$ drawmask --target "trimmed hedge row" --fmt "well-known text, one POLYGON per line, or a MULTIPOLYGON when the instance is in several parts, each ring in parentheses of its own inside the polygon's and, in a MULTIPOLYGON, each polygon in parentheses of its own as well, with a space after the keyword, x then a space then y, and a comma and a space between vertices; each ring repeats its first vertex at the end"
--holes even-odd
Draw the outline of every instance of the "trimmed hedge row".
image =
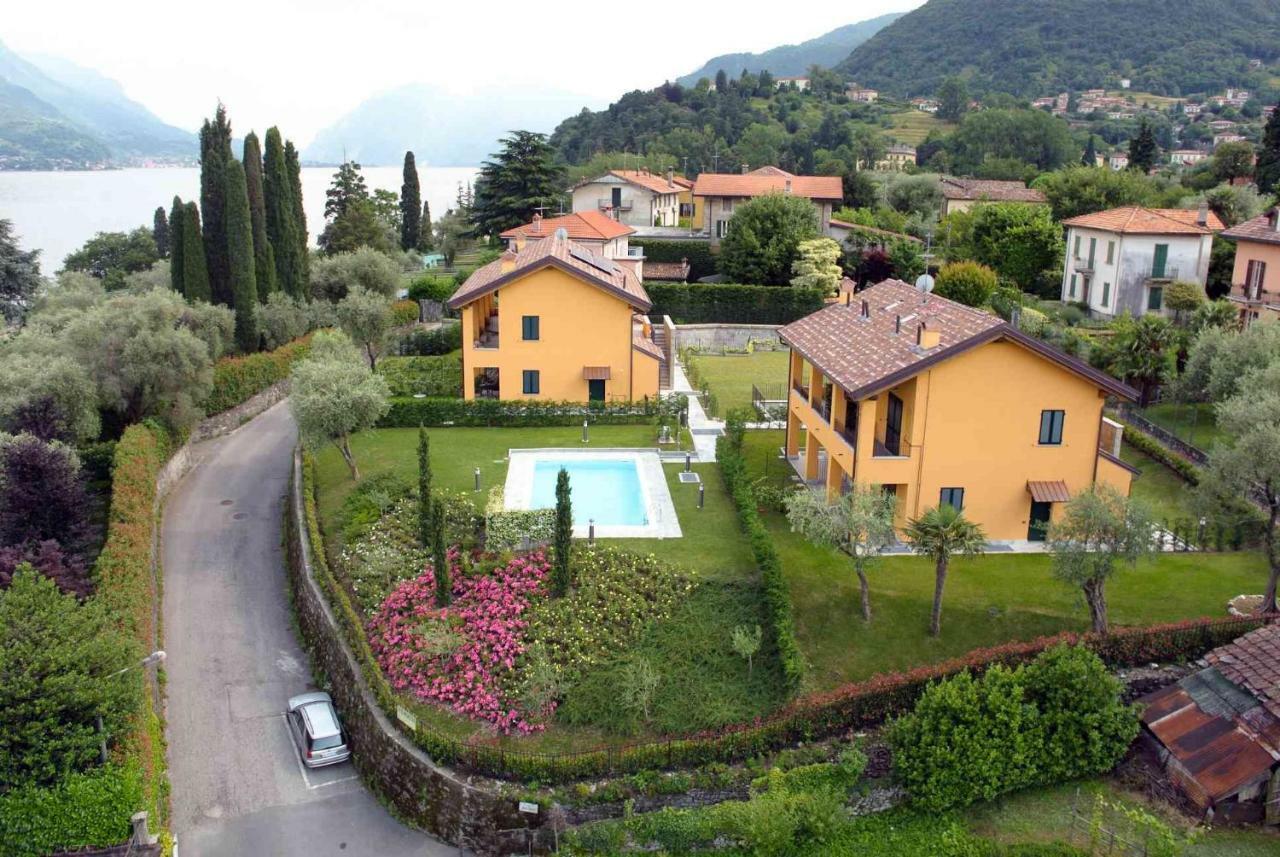
POLYGON ((759 514, 757 500, 749 478, 742 450, 743 432, 741 422, 731 415, 728 431, 717 441, 717 460, 725 487, 734 501, 740 525, 748 538, 761 576, 767 624, 777 647, 785 688, 790 696, 799 690, 805 671, 805 662, 797 640, 790 592, 772 538, 759 514))
POLYGON ((475 427, 480 426, 522 427, 578 425, 585 419, 594 424, 644 424, 675 415, 683 404, 682 397, 645 399, 637 402, 612 402, 587 405, 581 402, 511 401, 492 399, 428 398, 392 397, 388 413, 377 423, 380 428, 407 428, 443 426, 475 427))
POLYGON ((286 344, 272 351, 255 353, 243 356, 222 358, 215 363, 213 371, 213 388, 208 398, 202 404, 207 414, 211 415, 223 412, 240 404, 278 382, 287 378, 294 363, 308 355, 311 337, 307 336, 286 344))
POLYGON ((1124 428, 1122 438, 1124 442, 1167 467, 1191 486, 1199 485, 1201 468, 1169 450, 1163 445, 1131 424, 1120 421, 1124 428))
POLYGON ((649 282, 644 285, 654 305, 649 314, 652 319, 668 315, 677 323, 785 324, 811 314, 824 306, 826 293, 820 289, 730 284, 677 284, 649 282))
POLYGON ((123 764, 113 764, 84 773, 71 773, 55 786, 42 788, 31 786, 14 789, 0 797, 0 851, 12 857, 37 857, 85 845, 101 845, 125 842, 131 834, 130 817, 144 801, 141 767, 134 758, 123 764))
POLYGON ((459 350, 462 344, 461 323, 446 323, 441 326, 430 330, 414 328, 397 339, 391 348, 398 356, 432 356, 443 355, 459 350))
POLYGON ((716 254, 712 252, 710 242, 699 240, 669 240, 646 238, 634 238, 629 240, 629 246, 643 247, 646 261, 679 263, 683 259, 687 259, 690 265, 689 279, 695 280, 702 277, 714 275, 717 271, 716 254))
POLYGON ((394 397, 411 397, 416 394, 444 398, 461 396, 462 386, 462 368, 460 355, 451 355, 422 357, 418 356, 400 357, 385 357, 378 362, 378 373, 385 378, 394 397))

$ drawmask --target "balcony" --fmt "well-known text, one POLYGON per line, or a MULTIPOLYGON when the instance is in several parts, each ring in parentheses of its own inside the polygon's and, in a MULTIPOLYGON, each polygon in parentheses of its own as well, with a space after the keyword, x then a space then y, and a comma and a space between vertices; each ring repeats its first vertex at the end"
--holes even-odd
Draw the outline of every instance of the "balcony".
POLYGON ((848 426, 841 426, 835 429, 837 435, 847 443, 856 453, 857 445, 857 437, 856 426, 852 427, 848 426))
POLYGON ((598 210, 631 211, 633 206, 632 201, 622 201, 614 205, 612 198, 597 198, 598 210))
POLYGON ((484 325, 474 343, 475 349, 490 349, 495 350, 499 348, 499 315, 495 309, 487 318, 484 325))
POLYGON ((792 386, 793 391, 799 395, 805 402, 809 402, 810 390, 808 386, 797 381, 792 386))
POLYGON ((1160 267, 1154 267, 1147 278, 1148 280, 1159 281, 1171 281, 1180 279, 1180 269, 1176 266, 1166 266, 1160 267))

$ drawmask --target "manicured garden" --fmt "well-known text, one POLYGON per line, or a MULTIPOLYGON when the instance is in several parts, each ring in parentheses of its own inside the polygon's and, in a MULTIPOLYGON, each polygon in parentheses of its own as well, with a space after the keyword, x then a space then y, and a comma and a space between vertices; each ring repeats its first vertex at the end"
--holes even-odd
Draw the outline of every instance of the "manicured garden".
POLYGON ((756 385, 767 397, 782 398, 787 384, 789 350, 723 355, 702 354, 694 357, 692 361, 694 371, 700 382, 715 396, 718 413, 723 414, 735 409, 752 407, 752 384, 756 385))
POLYGON ((1213 403, 1191 403, 1171 402, 1151 405, 1141 411, 1142 415, 1152 422, 1171 432, 1180 439, 1206 451, 1224 438, 1223 432, 1218 428, 1213 403))

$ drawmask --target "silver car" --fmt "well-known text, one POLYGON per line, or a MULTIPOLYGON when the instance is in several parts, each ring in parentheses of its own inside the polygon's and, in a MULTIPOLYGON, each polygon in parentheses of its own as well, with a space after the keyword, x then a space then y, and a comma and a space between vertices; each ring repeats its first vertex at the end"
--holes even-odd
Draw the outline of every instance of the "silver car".
POLYGON ((324 692, 312 692, 289 698, 286 719, 303 763, 310 769, 344 762, 350 758, 350 748, 329 694, 324 692))

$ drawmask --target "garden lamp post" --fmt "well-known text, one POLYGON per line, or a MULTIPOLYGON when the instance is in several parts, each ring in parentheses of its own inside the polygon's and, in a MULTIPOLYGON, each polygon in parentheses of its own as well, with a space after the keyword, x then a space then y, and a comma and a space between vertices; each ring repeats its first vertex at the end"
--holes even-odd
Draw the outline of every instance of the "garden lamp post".
POLYGON ((474 470, 474 490, 478 493, 481 489, 481 472, 480 467, 476 466, 474 470))
POLYGON ((698 508, 703 510, 705 499, 705 483, 700 482, 699 485, 698 508))
MULTIPOLYGON (((136 668, 144 668, 164 661, 167 656, 164 650, 156 650, 138 662, 108 675, 104 679, 110 679, 118 677, 136 668)), ((108 763, 107 737, 102 717, 99 713, 96 717, 96 726, 100 739, 100 757, 103 764, 108 763)))
POLYGON ((685 457, 685 461, 684 472, 691 472, 691 453, 686 451, 685 457))
POLYGON ((589 441, 589 424, 587 419, 584 419, 582 426, 582 443, 587 444, 589 441))
POLYGON ((595 527, 594 518, 589 519, 588 538, 588 546, 593 549, 595 545, 595 527))

